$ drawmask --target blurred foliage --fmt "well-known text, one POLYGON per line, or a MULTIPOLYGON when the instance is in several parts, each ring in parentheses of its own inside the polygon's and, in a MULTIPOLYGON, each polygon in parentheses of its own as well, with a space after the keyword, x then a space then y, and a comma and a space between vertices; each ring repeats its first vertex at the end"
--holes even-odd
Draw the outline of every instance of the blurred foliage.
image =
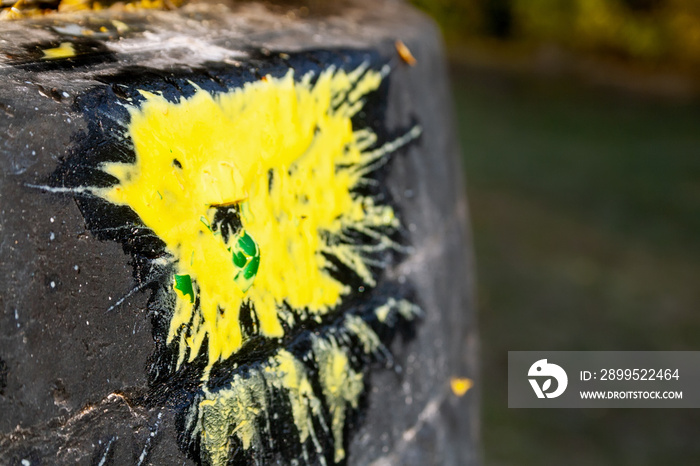
POLYGON ((114 11, 133 11, 145 9, 174 9, 184 4, 185 0, 0 0, 0 20, 20 20, 26 18, 37 17, 58 12, 63 13, 71 13, 91 11, 99 11, 107 9, 114 11))
POLYGON ((590 53, 651 62, 667 62, 671 61, 696 67, 700 64, 700 1, 696 0, 411 0, 413 4, 434 17, 442 27, 449 44, 454 46, 467 41, 482 39, 529 45, 556 44, 576 52, 590 53))
POLYGON ((462 65, 453 69, 454 100, 465 168, 477 268, 483 434, 486 465, 503 466, 565 465, 570 466, 613 466, 700 465, 700 444, 697 440, 700 410, 606 409, 508 409, 507 404, 507 354, 514 350, 697 350, 700 346, 700 203, 700 130, 700 106, 697 101, 666 100, 592 87, 566 77, 554 78, 462 65))

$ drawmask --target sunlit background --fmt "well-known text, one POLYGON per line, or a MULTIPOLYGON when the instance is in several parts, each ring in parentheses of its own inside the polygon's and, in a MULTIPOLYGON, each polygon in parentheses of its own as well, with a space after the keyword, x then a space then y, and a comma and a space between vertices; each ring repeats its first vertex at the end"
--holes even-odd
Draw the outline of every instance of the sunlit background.
POLYGON ((442 28, 448 47, 476 249, 482 373, 482 419, 485 465, 700 465, 700 411, 688 409, 515 410, 507 408, 507 350, 700 350, 700 70, 700 0, 413 0, 414 4, 433 16, 442 28))

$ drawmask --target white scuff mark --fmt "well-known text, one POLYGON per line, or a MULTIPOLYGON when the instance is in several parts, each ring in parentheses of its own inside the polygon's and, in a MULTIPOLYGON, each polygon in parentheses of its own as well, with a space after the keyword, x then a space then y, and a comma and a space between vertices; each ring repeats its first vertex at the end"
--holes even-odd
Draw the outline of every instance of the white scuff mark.
POLYGON ((91 189, 87 187, 55 187, 44 185, 37 185, 33 184, 25 183, 24 186, 29 188, 36 189, 56 194, 80 194, 97 197, 99 197, 92 193, 91 189))
POLYGON ((77 24, 68 24, 64 26, 54 26, 51 28, 60 34, 66 35, 77 36, 82 36, 83 32, 83 27, 77 24))
MULTIPOLYGON (((106 313, 111 311, 122 304, 124 301, 137 292, 142 290, 146 287, 160 279, 164 274, 159 274, 151 279, 135 287, 131 290, 114 304, 105 311, 106 313)), ((111 301, 112 297, 107 297, 111 301)))
POLYGON ((130 224, 124 226, 95 229, 89 231, 96 232, 101 232, 120 231, 143 230, 151 230, 147 227, 130 224))
POLYGON ((215 45, 205 40, 190 36, 177 36, 169 32, 163 32, 157 33, 145 31, 142 38, 128 39, 123 39, 117 42, 110 42, 108 45, 111 50, 118 53, 133 54, 135 53, 140 54, 146 52, 155 52, 166 53, 174 50, 178 50, 193 54, 190 56, 198 62, 213 61, 223 61, 247 57, 248 54, 242 51, 229 49, 215 45), (148 45, 144 46, 144 39, 146 39, 148 45))
POLYGON ((410 428, 405 431, 402 436, 402 440, 404 443, 408 443, 412 442, 425 423, 433 419, 439 410, 439 409, 444 397, 440 396, 432 399, 425 407, 420 414, 416 423, 410 428))
POLYGON ((380 72, 382 79, 389 75, 391 73, 391 69, 390 65, 386 64, 381 68, 380 72))
POLYGON ((104 466, 106 462, 109 452, 111 448, 112 444, 118 437, 117 438, 116 436, 111 438, 105 447, 103 454, 97 466, 104 466))
POLYGON ((369 466, 391 466, 399 463, 395 453, 401 452, 405 446, 411 443, 426 423, 434 419, 439 411, 440 407, 445 399, 445 394, 444 392, 439 395, 432 398, 425 406, 419 415, 415 424, 404 431, 400 440, 395 447, 392 455, 386 456, 373 461, 369 466))
POLYGON ((139 457, 137 462, 137 466, 141 466, 144 462, 148 455, 151 445, 153 439, 158 433, 161 421, 161 413, 159 413, 158 420, 154 425, 152 430, 147 438, 143 449, 139 457))

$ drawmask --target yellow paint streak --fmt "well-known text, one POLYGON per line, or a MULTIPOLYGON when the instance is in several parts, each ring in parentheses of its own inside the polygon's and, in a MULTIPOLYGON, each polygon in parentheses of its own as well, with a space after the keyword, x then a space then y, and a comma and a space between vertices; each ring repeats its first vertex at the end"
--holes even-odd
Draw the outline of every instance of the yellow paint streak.
POLYGON ((473 385, 473 381, 468 378, 452 377, 450 381, 450 386, 452 391, 457 397, 461 397, 465 395, 469 389, 471 389, 473 385))
POLYGON ((167 341, 180 341, 180 361, 195 359, 207 338, 208 370, 216 361, 228 358, 246 342, 239 319, 240 305, 251 303, 260 325, 257 332, 270 338, 284 335, 280 321, 283 302, 296 311, 316 318, 332 309, 351 289, 328 274, 333 265, 323 254, 330 255, 349 267, 368 285, 376 284, 366 256, 370 247, 351 244, 343 234, 350 226, 377 239, 376 249, 391 247, 385 232, 399 226, 392 207, 376 204, 372 198, 352 192, 371 170, 371 165, 392 150, 393 146, 367 151, 377 138, 369 129, 353 129, 350 118, 362 108, 364 96, 380 86, 381 73, 361 67, 354 71, 327 70, 312 85, 310 75, 296 82, 291 71, 282 78, 268 77, 227 93, 214 95, 202 90, 175 103, 145 91, 142 106, 130 108, 131 117, 128 132, 134 144, 136 159, 134 164, 109 163, 102 168, 118 179, 118 184, 97 193, 112 203, 130 206, 164 243, 175 260, 175 274, 191 276, 199 307, 179 291, 167 341), (260 266, 251 288, 245 293, 232 281, 238 270, 230 258, 235 237, 226 243, 210 229, 216 210, 211 206, 239 204, 243 228, 260 247, 260 266))
POLYGON ((398 315, 409 321, 413 320, 416 316, 421 314, 421 309, 416 305, 406 300, 397 300, 390 297, 386 303, 376 308, 374 312, 380 322, 387 324, 398 315), (393 314, 392 311, 396 311, 393 314))
POLYGON ((43 59, 50 60, 67 58, 76 57, 76 52, 73 43, 69 42, 62 42, 59 47, 44 49, 43 52, 44 54, 43 59))
POLYGON ((251 371, 250 377, 246 379, 236 376, 228 387, 215 393, 206 393, 206 399, 200 402, 200 429, 202 433, 202 445, 211 463, 215 465, 226 464, 230 447, 229 439, 232 434, 238 436, 244 449, 255 447, 260 441, 260 433, 256 427, 262 415, 270 416, 275 413, 265 413, 266 390, 275 387, 286 395, 290 404, 294 423, 298 430, 300 442, 305 442, 309 437, 316 438, 312 421, 314 417, 322 422, 321 402, 315 395, 305 367, 302 363, 286 350, 280 350, 277 354, 268 360, 261 371, 251 371))
POLYGON ((269 384, 281 390, 285 390, 291 406, 293 419, 299 433, 300 442, 304 443, 312 432, 313 426, 310 421, 313 417, 321 417, 321 403, 315 396, 304 366, 290 353, 282 349, 273 359, 270 366, 265 368, 265 377, 269 384))
POLYGON ((367 323, 358 316, 354 315, 348 315, 345 319, 345 328, 352 334, 356 336, 362 345, 363 351, 367 354, 371 354, 377 351, 382 345, 377 335, 367 323))
POLYGON ((345 420, 348 407, 356 408, 361 394, 364 388, 363 375, 354 371, 350 366, 348 356, 333 340, 329 341, 315 339, 314 350, 319 367, 319 377, 324 398, 332 416, 331 425, 335 446, 334 459, 336 463, 344 459, 346 455, 343 444, 343 432, 345 425, 345 420))
MULTIPOLYGON (((230 438, 235 435, 241 442, 243 449, 264 449, 263 434, 268 433, 265 423, 282 422, 283 413, 273 413, 266 404, 272 389, 278 390, 286 396, 291 410, 292 419, 302 444, 310 439, 318 452, 320 464, 325 464, 315 428, 314 419, 323 429, 323 433, 333 436, 334 454, 334 464, 342 461, 346 455, 343 445, 343 435, 348 410, 357 408, 360 396, 364 388, 364 373, 354 371, 350 364, 348 347, 341 345, 348 342, 347 336, 353 335, 357 337, 365 354, 375 354, 383 347, 379 337, 360 316, 347 315, 340 328, 341 338, 312 336, 312 351, 305 356, 314 358, 318 371, 314 376, 297 356, 284 349, 278 350, 276 354, 263 363, 261 368, 249 370, 246 377, 235 375, 228 387, 213 392, 205 391, 205 399, 198 404, 199 416, 196 431, 201 434, 203 455, 215 466, 226 464, 231 446, 230 438), (314 392, 311 377, 317 378, 320 393, 314 392), (323 405, 327 407, 331 425, 327 425, 323 405), (275 414, 281 415, 277 421, 275 414)), ((405 314, 407 320, 413 319, 417 313, 408 301, 390 299, 389 303, 382 306, 395 317, 405 314)))
POLYGON ((235 376, 229 388, 217 392, 213 395, 205 392, 206 398, 199 403, 199 422, 201 433, 202 448, 206 451, 211 463, 218 466, 227 464, 230 453, 230 438, 234 435, 240 439, 244 449, 248 449, 260 441, 259 434, 256 424, 257 417, 267 409, 265 395, 265 387, 263 378, 259 373, 253 372, 249 378, 244 378, 239 375, 235 376))

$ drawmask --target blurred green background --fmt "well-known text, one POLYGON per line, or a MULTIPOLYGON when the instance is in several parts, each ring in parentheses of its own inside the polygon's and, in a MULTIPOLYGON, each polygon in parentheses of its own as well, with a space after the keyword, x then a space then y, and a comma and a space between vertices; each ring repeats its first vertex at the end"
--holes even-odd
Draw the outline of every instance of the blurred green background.
POLYGON ((578 53, 596 54, 639 61, 655 67, 672 65, 690 69, 700 68, 700 3, 696 0, 412 0, 415 5, 427 12, 439 22, 450 45, 472 42, 492 43, 496 40, 509 41, 523 51, 545 43, 554 43, 578 53))
POLYGON ((700 410, 516 410, 507 408, 507 350, 700 350, 700 102, 697 91, 700 62, 700 0, 413 0, 439 22, 447 39, 476 249, 482 373, 482 421, 485 465, 700 465, 700 410))

